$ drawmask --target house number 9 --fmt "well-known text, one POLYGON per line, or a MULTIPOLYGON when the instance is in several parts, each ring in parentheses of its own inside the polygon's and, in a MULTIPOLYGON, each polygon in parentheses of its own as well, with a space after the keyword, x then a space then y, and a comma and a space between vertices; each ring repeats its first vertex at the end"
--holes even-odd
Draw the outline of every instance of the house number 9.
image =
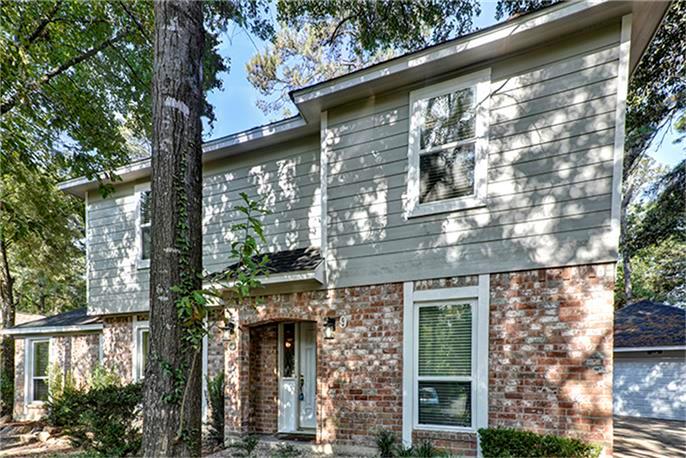
POLYGON ((342 328, 346 328, 348 323, 348 321, 347 317, 343 316, 342 315, 339 319, 339 326, 342 328))

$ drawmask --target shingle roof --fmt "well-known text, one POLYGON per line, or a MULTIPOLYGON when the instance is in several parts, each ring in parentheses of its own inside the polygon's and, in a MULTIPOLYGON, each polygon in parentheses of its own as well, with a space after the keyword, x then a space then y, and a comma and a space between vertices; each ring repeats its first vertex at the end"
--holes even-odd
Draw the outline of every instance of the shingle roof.
POLYGON ((686 309, 645 300, 623 307, 615 313, 614 348, 639 347, 678 346, 686 346, 686 309))
MULTIPOLYGON (((294 272, 310 271, 315 269, 322 261, 322 257, 318 248, 309 247, 290 250, 285 250, 273 253, 266 253, 269 259, 266 266, 270 274, 276 274, 294 272)), ((208 275, 206 279, 210 280, 219 278, 229 271, 235 268, 237 264, 232 264, 222 271, 208 275)))
POLYGON ((22 323, 11 329, 20 329, 42 327, 70 326, 100 323, 98 316, 87 316, 87 310, 85 307, 36 320, 22 323))

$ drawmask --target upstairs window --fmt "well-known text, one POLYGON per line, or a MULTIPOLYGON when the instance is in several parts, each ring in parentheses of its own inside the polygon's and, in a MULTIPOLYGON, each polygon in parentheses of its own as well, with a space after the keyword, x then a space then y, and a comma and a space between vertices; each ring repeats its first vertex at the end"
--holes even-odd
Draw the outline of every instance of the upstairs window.
POLYGON ((486 70, 415 91, 410 94, 410 126, 408 156, 409 160, 408 177, 409 216, 419 216, 435 213, 460 210, 484 205, 486 196, 488 108, 488 100, 490 80, 490 70, 486 70))
POLYGON ((137 247, 139 268, 145 268, 149 267, 151 251, 151 218, 152 206, 151 193, 149 184, 136 186, 137 210, 137 247))

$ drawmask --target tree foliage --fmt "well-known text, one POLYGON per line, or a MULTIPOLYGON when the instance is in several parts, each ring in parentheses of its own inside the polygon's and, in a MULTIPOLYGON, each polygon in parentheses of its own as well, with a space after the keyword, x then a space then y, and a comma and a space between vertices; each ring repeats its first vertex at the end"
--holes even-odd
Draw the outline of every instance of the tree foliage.
POLYGON ((287 107, 289 91, 335 77, 393 57, 402 53, 416 50, 472 30, 474 17, 481 13, 478 0, 368 1, 283 1, 278 4, 279 27, 274 39, 262 52, 257 52, 246 65, 249 80, 262 96, 257 105, 267 114, 290 115, 287 107))
POLYGON ((672 2, 660 27, 630 79, 627 106, 626 128, 627 132, 624 163, 624 176, 627 177, 639 159, 647 150, 662 127, 668 126, 684 115, 686 108, 686 41, 683 34, 686 29, 686 2, 672 2))

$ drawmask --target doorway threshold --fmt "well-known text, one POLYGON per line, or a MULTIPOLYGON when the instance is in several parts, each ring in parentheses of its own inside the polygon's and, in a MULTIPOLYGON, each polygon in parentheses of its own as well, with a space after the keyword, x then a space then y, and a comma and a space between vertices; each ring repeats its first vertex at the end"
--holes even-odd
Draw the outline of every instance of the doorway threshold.
POLYGON ((275 433, 274 437, 280 440, 295 441, 310 442, 314 440, 316 435, 315 430, 303 430, 305 431, 287 432, 275 433))

